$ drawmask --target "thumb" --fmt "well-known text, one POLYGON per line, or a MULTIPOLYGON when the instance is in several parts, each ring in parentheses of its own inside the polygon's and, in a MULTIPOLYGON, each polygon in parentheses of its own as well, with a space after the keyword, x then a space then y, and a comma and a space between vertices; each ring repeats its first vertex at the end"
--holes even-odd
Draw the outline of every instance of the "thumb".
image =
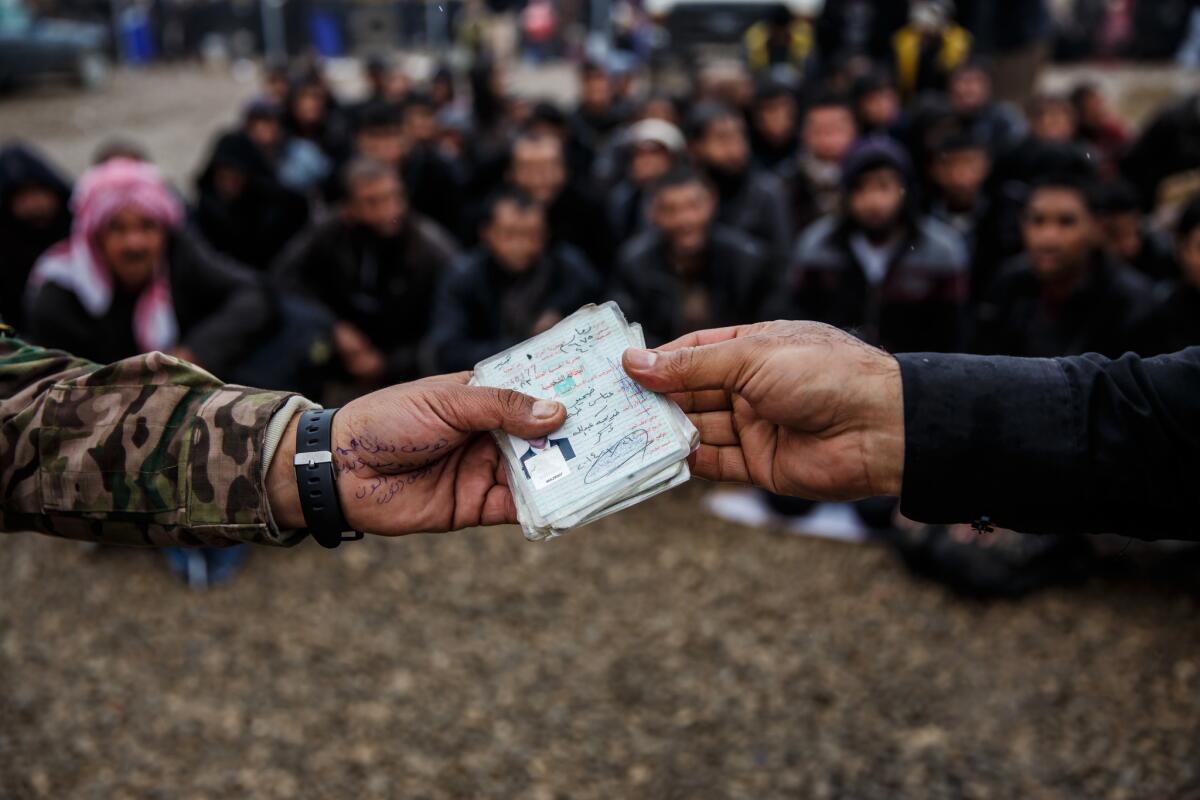
POLYGON ((623 354, 623 365, 628 375, 650 390, 661 393, 689 392, 710 389, 734 390, 752 353, 746 345, 746 340, 736 339, 716 344, 681 348, 669 351, 629 349, 623 354))
POLYGON ((566 417, 566 409, 562 404, 549 400, 542 400, 511 390, 485 387, 453 386, 448 384, 441 388, 444 393, 441 405, 444 418, 462 432, 485 432, 499 429, 522 438, 532 438, 546 435, 561 427, 566 417))

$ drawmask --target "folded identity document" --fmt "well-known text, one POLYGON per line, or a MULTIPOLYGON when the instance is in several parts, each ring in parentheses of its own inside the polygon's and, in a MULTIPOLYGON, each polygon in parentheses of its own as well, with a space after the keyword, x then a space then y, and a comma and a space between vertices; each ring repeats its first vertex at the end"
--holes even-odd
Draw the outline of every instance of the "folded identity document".
POLYGON ((627 376, 620 363, 625 349, 645 346, 641 326, 629 324, 615 302, 585 306, 548 331, 476 365, 471 384, 512 389, 539 398, 557 400, 567 408, 565 425, 544 439, 528 441, 498 431, 493 434, 498 442, 523 530, 530 541, 548 539, 635 504, 687 481, 691 477, 685 460, 698 443, 698 433, 681 409, 666 397, 646 390, 627 376))

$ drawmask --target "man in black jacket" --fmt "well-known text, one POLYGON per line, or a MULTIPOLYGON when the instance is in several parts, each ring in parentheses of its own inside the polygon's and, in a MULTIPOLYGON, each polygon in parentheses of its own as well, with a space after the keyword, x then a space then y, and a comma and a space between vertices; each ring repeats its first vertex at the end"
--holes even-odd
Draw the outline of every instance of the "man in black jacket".
POLYGON ((759 240, 773 262, 781 268, 793 243, 794 232, 788 211, 789 202, 784 184, 776 175, 753 165, 744 121, 740 115, 727 106, 709 101, 698 104, 691 114, 687 133, 692 154, 697 165, 716 188, 718 199, 717 219, 723 224, 759 240))
POLYGON ((448 372, 472 369, 476 363, 549 328, 584 304, 598 299, 599 279, 579 253, 568 245, 549 245, 544 208, 528 196, 513 190, 502 190, 488 201, 480 233, 480 247, 464 256, 440 285, 429 342, 435 369, 448 372))
POLYGON ((773 269, 759 243, 733 229, 714 223, 716 201, 713 189, 693 170, 680 168, 660 180, 651 191, 650 214, 653 227, 624 245, 616 269, 612 293, 628 316, 643 324, 648 343, 666 342, 692 330, 759 320, 775 282, 773 269))
POLYGON ((1116 533, 1150 539, 1200 539, 1200 361, 1200 347, 1146 361, 1129 354, 1114 362, 1095 355, 1049 360, 930 354, 890 355, 836 329, 812 323, 778 322, 694 333, 657 351, 628 350, 623 358, 627 374, 652 391, 671 393, 701 430, 701 446, 688 460, 694 476, 716 481, 753 483, 772 491, 823 500, 849 500, 877 496, 899 497, 906 517, 928 523, 973 523, 982 531, 994 526, 1040 533, 1116 533))
POLYGON ((1102 250, 1100 228, 1094 212, 1094 195, 1087 185, 1071 177, 1047 177, 1031 193, 1024 212, 1023 231, 1025 251, 1002 270, 985 301, 980 305, 974 350, 979 353, 1035 357, 1052 357, 1097 352, 1115 358, 1131 346, 1130 328, 1149 299, 1149 281, 1102 250))
POLYGON ((847 157, 843 173, 844 211, 815 222, 801 236, 795 252, 790 283, 791 317, 821 321, 860 332, 867 340, 891 350, 958 350, 965 340, 968 285, 968 255, 962 237, 946 224, 921 215, 914 201, 912 169, 903 148, 889 138, 875 137, 861 141, 847 157))
POLYGON ((429 371, 420 362, 421 344, 430 326, 437 282, 459 254, 453 241, 441 228, 409 207, 402 184, 392 169, 378 162, 362 159, 349 164, 344 175, 344 201, 340 212, 292 243, 274 269, 282 288, 299 293, 327 309, 334 319, 333 342, 341 365, 352 378, 367 387, 414 379, 429 371))
POLYGON ((582 183, 569 174, 561 138, 546 133, 528 132, 517 137, 512 147, 508 178, 509 185, 544 205, 551 243, 571 245, 586 257, 590 266, 601 273, 607 273, 611 267, 615 245, 602 204, 582 183))
POLYGON ((1136 351, 1144 355, 1151 355, 1174 352, 1183 348, 1200 345, 1200 196, 1196 196, 1186 207, 1176 227, 1175 238, 1175 250, 1181 279, 1175 284, 1163 284, 1157 287, 1155 299, 1140 321, 1135 324, 1134 339, 1136 351))

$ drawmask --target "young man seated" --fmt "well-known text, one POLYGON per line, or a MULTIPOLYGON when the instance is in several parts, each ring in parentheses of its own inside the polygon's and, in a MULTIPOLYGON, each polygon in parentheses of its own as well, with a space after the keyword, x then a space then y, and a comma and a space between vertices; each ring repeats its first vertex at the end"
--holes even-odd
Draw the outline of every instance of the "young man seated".
POLYGON ((695 163, 717 190, 717 218, 722 224, 736 229, 759 241, 776 264, 782 264, 792 244, 793 226, 788 214, 788 197, 784 184, 776 175, 753 165, 744 121, 741 115, 723 104, 705 100, 695 107, 690 118, 688 134, 690 149, 695 163))
POLYGON ((333 343, 338 361, 347 375, 364 388, 414 379, 429 371, 420 361, 422 339, 429 329, 437 282, 459 253, 452 239, 435 223, 410 208, 402 184, 394 169, 377 161, 358 159, 349 164, 343 174, 343 198, 340 211, 292 243, 274 268, 277 280, 284 289, 304 296, 326 309, 334 320, 333 343))
POLYGON ((992 166, 992 160, 987 145, 972 133, 963 131, 949 134, 935 144, 929 171, 932 191, 930 206, 931 216, 955 229, 963 238, 970 254, 972 298, 977 300, 990 284, 1005 255, 1002 235, 1000 208, 986 187, 992 166))
POLYGON ((682 134, 675 125, 660 119, 648 118, 632 124, 625 132, 617 160, 624 165, 623 177, 609 190, 606 203, 610 227, 616 242, 625 242, 643 230, 646 224, 649 189, 684 158, 685 142, 682 134))
POLYGON ((1106 251, 1094 204, 1094 193, 1085 180, 1072 176, 1049 176, 1036 183, 1025 206, 1022 229, 1025 250, 1004 266, 980 309, 974 350, 981 353, 1029 357, 1056 357, 1094 352, 1118 358, 1131 345, 1130 326, 1149 298, 1149 281, 1106 251))
POLYGON ((842 179, 844 197, 842 211, 813 223, 801 236, 795 252, 790 283, 793 318, 817 320, 855 331, 869 342, 896 352, 957 351, 964 342, 969 280, 968 252, 962 237, 948 225, 921 214, 915 204, 911 163, 902 147, 891 139, 875 137, 861 141, 847 156, 842 179))
POLYGON ((1144 356, 1170 353, 1200 344, 1200 196, 1196 196, 1185 208, 1177 224, 1175 232, 1175 251, 1181 278, 1178 283, 1161 285, 1156 292, 1156 298, 1135 328, 1134 349, 1144 356))
POLYGON ((565 160, 563 143, 560 138, 546 133, 527 132, 517 137, 512 147, 507 183, 545 207, 549 235, 553 243, 570 245, 582 253, 591 267, 603 273, 609 270, 615 248, 612 235, 608 228, 603 205, 582 183, 572 180, 565 160))
POLYGON ((549 245, 544 208, 526 195, 508 188, 495 195, 487 202, 479 235, 480 246, 460 259, 440 287, 434 310, 430 346, 436 372, 471 370, 476 363, 549 328, 584 304, 599 299, 599 279, 580 254, 568 245, 549 245))
POLYGON ((183 208, 153 165, 118 157, 90 170, 81 178, 74 199, 75 217, 69 238, 50 249, 36 264, 31 278, 27 320, 29 339, 41 345, 64 350, 101 364, 156 350, 169 352, 223 376, 255 345, 272 320, 272 306, 265 289, 250 270, 215 253, 184 225, 183 208))
POLYGON ((1143 216, 1136 189, 1125 181, 1117 181, 1103 187, 1098 198, 1098 216, 1106 247, 1114 257, 1154 281, 1175 280, 1180 277, 1179 268, 1169 235, 1153 229, 1143 216))
POLYGON ((776 271, 759 243, 738 231, 714 222, 716 203, 714 189, 699 175, 690 169, 678 168, 657 182, 650 191, 650 228, 626 244, 620 254, 611 292, 629 318, 643 324, 649 345, 661 344, 695 330, 759 321, 774 287, 776 271))
POLYGON ((835 212, 840 198, 842 161, 857 139, 857 128, 854 112, 848 100, 839 95, 819 94, 810 99, 805 107, 800 127, 801 147, 796 156, 779 166, 778 173, 783 179, 791 204, 791 219, 796 231, 801 231, 818 218, 835 212))

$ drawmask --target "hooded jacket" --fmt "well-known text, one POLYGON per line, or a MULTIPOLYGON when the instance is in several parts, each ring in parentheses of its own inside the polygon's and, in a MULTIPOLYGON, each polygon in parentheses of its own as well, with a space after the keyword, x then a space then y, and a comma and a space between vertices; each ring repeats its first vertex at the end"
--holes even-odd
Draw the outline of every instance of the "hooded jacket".
POLYGON ((873 285, 850 244, 858 228, 847 214, 827 215, 804 231, 795 249, 789 283, 790 311, 795 317, 820 321, 853 331, 868 341, 893 351, 955 351, 962 347, 966 341, 969 282, 967 249, 961 235, 945 224, 919 214, 912 196, 913 179, 907 158, 898 144, 882 137, 862 141, 848 155, 843 168, 843 185, 849 191, 865 173, 884 167, 897 170, 910 188, 902 215, 903 236, 880 282, 873 285))

